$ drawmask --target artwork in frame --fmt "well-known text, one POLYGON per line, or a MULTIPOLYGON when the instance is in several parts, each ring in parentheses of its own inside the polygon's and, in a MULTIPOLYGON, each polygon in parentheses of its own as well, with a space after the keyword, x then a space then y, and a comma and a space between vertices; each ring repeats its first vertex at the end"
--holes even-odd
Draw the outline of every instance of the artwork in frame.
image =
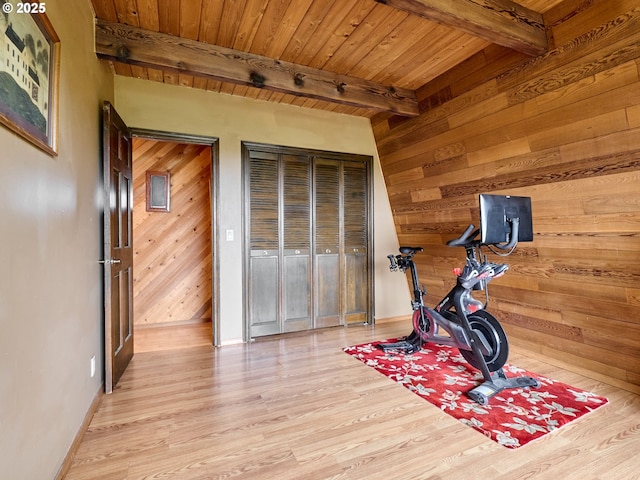
POLYGON ((146 171, 146 211, 151 212, 170 212, 170 172, 166 171, 146 171))
MULTIPOLYGON (((6 0, 0 0, 2 11, 0 15, 0 123, 17 133, 39 148, 53 156, 57 155, 57 140, 58 100, 60 54, 60 41, 43 8, 35 9, 42 11, 37 13, 24 11, 24 3, 13 3, 6 0)), ((44 7, 45 3, 37 4, 30 5, 44 7)))

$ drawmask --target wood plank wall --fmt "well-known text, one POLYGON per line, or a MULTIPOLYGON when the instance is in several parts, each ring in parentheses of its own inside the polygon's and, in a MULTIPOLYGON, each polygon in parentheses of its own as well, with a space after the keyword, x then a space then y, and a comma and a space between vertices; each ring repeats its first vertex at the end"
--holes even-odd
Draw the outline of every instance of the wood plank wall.
POLYGON ((134 137, 133 152, 134 199, 134 326, 153 326, 189 322, 210 321, 212 314, 212 279, 210 183, 211 150, 210 146, 172 143, 134 137), (170 212, 146 212, 146 170, 171 172, 171 189, 170 212))
POLYGON ((640 7, 637 1, 567 0, 544 15, 554 47, 547 55, 531 59, 499 47, 489 47, 463 64, 420 89, 421 117, 409 120, 384 115, 371 119, 400 243, 422 245, 427 252, 418 256, 419 276, 429 291, 429 302, 436 302, 453 283, 452 267, 462 265, 464 250, 445 246, 446 241, 459 235, 469 223, 479 224, 478 193, 525 195, 532 198, 535 241, 518 245, 517 252, 506 259, 512 268, 505 276, 491 283, 490 310, 502 321, 514 347, 552 363, 640 393, 640 7))

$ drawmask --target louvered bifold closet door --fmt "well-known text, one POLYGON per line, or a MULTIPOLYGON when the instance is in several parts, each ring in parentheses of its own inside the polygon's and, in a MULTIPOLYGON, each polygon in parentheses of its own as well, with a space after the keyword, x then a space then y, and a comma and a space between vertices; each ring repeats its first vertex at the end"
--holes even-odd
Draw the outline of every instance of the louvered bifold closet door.
POLYGON ((245 184, 245 242, 249 246, 245 264, 245 278, 248 337, 253 338, 268 335, 355 323, 364 323, 370 321, 372 298, 370 244, 370 157, 304 150, 253 144, 245 147, 243 169, 245 184))
POLYGON ((315 328, 339 325, 343 323, 341 312, 341 250, 341 207, 340 162, 316 158, 314 162, 314 198, 315 202, 314 223, 315 301, 315 328))
POLYGON ((280 294, 279 247, 280 241, 279 230, 279 170, 278 155, 269 153, 252 151, 249 158, 250 224, 250 234, 249 297, 249 324, 251 337, 281 333, 279 300, 280 294))
POLYGON ((343 291, 345 323, 364 323, 368 321, 368 276, 368 254, 367 250, 368 240, 368 176, 366 164, 354 162, 343 162, 343 199, 344 287, 343 291))
POLYGON ((282 280, 283 288, 283 331, 287 332, 312 329, 311 292, 312 279, 311 273, 311 172, 309 159, 305 156, 282 155, 282 195, 283 213, 282 217, 283 227, 283 276, 282 280))

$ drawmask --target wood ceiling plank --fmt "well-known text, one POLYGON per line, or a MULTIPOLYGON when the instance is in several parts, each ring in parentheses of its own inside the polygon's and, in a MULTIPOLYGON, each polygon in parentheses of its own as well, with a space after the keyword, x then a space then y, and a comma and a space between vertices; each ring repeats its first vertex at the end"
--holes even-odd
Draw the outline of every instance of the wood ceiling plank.
POLYGON ((287 95, 281 92, 270 92, 270 94, 267 100, 272 102, 281 103, 282 99, 287 95))
POLYGON ((274 40, 278 27, 283 20, 290 0, 269 0, 265 9, 265 14, 257 28, 255 40, 251 46, 250 51, 258 55, 266 56, 265 52, 268 48, 268 44, 274 40))
POLYGON ((275 25, 276 29, 269 33, 268 29, 259 29, 256 39, 256 46, 259 49, 252 48, 251 51, 260 55, 264 55, 273 58, 281 59, 285 49, 297 31, 299 26, 309 9, 309 3, 292 1, 288 3, 287 7, 282 17, 275 25))
POLYGON ((255 88, 251 87, 247 87, 247 91, 244 96, 247 98, 257 99, 259 95, 262 90, 260 89, 255 88))
POLYGON ((418 49, 422 50, 426 44, 430 44, 428 35, 433 29, 433 24, 422 19, 416 16, 409 16, 405 21, 400 24, 385 38, 368 53, 365 59, 353 67, 347 74, 371 80, 381 72, 389 72, 389 67, 392 63, 418 49))
MULTIPOLYGON (((296 31, 292 36, 284 51, 282 52, 281 59, 292 62, 305 63, 303 62, 298 62, 298 56, 304 46, 311 42, 316 37, 320 37, 322 32, 319 28, 336 2, 333 0, 326 0, 321 2, 315 1, 313 2, 305 15, 300 22, 296 31)), ((344 1, 340 3, 344 8, 344 1)))
POLYGON ((540 13, 545 13, 552 8, 567 0, 519 0, 520 4, 525 7, 540 13))
POLYGON ((224 6, 222 10, 219 30, 216 44, 222 46, 232 48, 235 42, 236 36, 245 8, 247 1, 245 0, 238 0, 228 1, 228 0, 224 2, 224 6))
POLYGON ((146 68, 137 66, 131 65, 131 71, 132 75, 134 78, 143 79, 148 79, 148 73, 146 68))
POLYGON ((222 82, 210 79, 207 79, 207 84, 206 89, 210 91, 219 92, 222 84, 222 82))
POLYGON ((118 22, 123 23, 134 26, 139 26, 138 11, 137 7, 136 0, 114 0, 114 4, 117 12, 118 22))
MULTIPOLYGON (((178 85, 179 83, 179 73, 177 72, 163 71, 163 83, 165 83, 173 85, 178 85)), ((115 62, 116 66, 119 62, 115 62)))
POLYGON ((178 81, 179 85, 183 86, 192 87, 193 87, 193 83, 194 77, 191 75, 179 74, 178 81))
POLYGON ((306 98, 302 97, 296 97, 291 101, 291 105, 298 106, 300 106, 301 107, 306 100, 306 98))
POLYGON ((232 95, 235 87, 235 84, 228 82, 221 82, 220 91, 220 93, 232 95))
POLYGON ((269 101, 273 92, 261 89, 259 92, 257 99, 265 101, 269 101))
POLYGON ((375 0, 379 3, 460 29, 494 43, 505 46, 526 54, 534 56, 546 53, 548 46, 544 22, 542 15, 509 0, 375 0))
POLYGON ((193 77, 193 87, 198 89, 205 90, 207 89, 207 84, 208 80, 206 78, 198 77, 193 77))
POLYGON ((313 99, 307 99, 303 102, 302 106, 306 108, 313 108, 317 106, 319 102, 319 100, 313 99))
POLYGON ((248 52, 254 40, 255 36, 265 14, 265 10, 267 5, 264 0, 248 0, 244 8, 238 27, 232 47, 235 49, 248 52))
POLYGON ((325 47, 328 42, 333 40, 332 38, 337 28, 344 22, 345 12, 350 12, 356 5, 361 3, 363 0, 340 0, 332 4, 327 3, 328 10, 322 17, 318 26, 312 30, 313 34, 299 41, 296 39, 299 44, 295 56, 288 57, 288 61, 309 65, 320 49, 325 47))
MULTIPOLYGON (((398 82, 407 82, 398 84, 415 85, 412 89, 417 89, 438 76, 459 64, 480 51, 489 45, 487 41, 481 38, 468 36, 462 32, 458 32, 468 38, 463 41, 458 36, 450 42, 443 45, 438 55, 434 57, 432 52, 423 52, 423 56, 412 67, 401 72, 405 75, 399 75, 398 82)), ((409 64, 406 66, 410 67, 413 65, 409 64)))
POLYGON ((189 0, 188 2, 184 1, 180 1, 180 26, 179 24, 180 31, 179 35, 182 37, 194 40, 198 40, 202 9, 202 0, 189 0))
POLYGON ((180 2, 173 0, 158 0, 159 24, 159 31, 176 36, 180 34, 180 2))
POLYGON ((233 89, 232 95, 237 96, 244 96, 247 94, 248 88, 246 85, 242 85, 234 84, 233 89))
POLYGON ((381 74, 375 77, 375 81, 386 83, 393 81, 403 81, 415 84, 415 89, 419 88, 437 76, 442 72, 441 67, 443 61, 450 61, 452 68, 456 63, 446 57, 445 51, 455 56, 457 62, 472 55, 487 45, 486 41, 442 25, 434 24, 432 31, 427 34, 425 41, 417 43, 412 51, 400 57, 386 68, 381 74))
POLYGON ((96 52, 99 57, 113 61, 161 69, 171 72, 202 76, 213 79, 289 93, 302 97, 318 98, 336 103, 397 113, 402 115, 413 116, 418 114, 417 100, 414 91, 386 86, 358 78, 331 73, 301 65, 278 61, 272 59, 161 33, 141 29, 98 19, 96 23, 96 52))
POLYGON ((369 13, 340 47, 323 66, 323 69, 339 73, 347 74, 351 69, 354 64, 359 62, 364 58, 401 23, 408 18, 408 14, 398 10, 389 10, 376 5, 374 9, 369 13))
POLYGON ((113 0, 92 0, 92 5, 93 5, 96 17, 111 21, 118 21, 118 16, 116 10, 115 5, 113 0))
POLYGON ((152 68, 147 68, 147 72, 148 76, 149 79, 155 81, 162 82, 164 76, 161 70, 156 69, 152 68))
POLYGON ((357 0, 351 9, 347 10, 345 5, 340 2, 338 2, 327 17, 328 21, 323 23, 323 32, 328 32, 329 36, 323 36, 321 43, 313 43, 308 51, 312 52, 313 56, 310 60, 301 62, 312 67, 321 68, 327 63, 339 48, 349 37, 357 27, 367 16, 375 6, 375 3, 368 0, 357 0))
MULTIPOLYGON (((137 0, 137 9, 139 25, 137 26, 148 30, 159 31, 159 21, 158 4, 157 0, 137 0)), ((98 18, 102 18, 99 15, 98 18)))
POLYGON ((113 68, 116 74, 119 75, 129 77, 133 77, 132 73, 131 66, 117 62, 113 62, 113 68))
POLYGON ((217 43, 218 34, 222 17, 222 13, 224 4, 224 0, 203 0, 200 30, 198 40, 213 44, 217 43))

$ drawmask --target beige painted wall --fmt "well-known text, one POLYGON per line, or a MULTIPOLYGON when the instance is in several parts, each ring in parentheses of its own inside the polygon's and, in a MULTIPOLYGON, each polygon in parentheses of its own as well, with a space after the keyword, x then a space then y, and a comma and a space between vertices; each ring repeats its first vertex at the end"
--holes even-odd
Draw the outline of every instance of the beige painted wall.
POLYGON ((0 479, 53 479, 102 383, 102 269, 97 262, 101 255, 100 102, 113 97, 113 79, 109 70, 93 54, 93 14, 86 0, 46 2, 47 12, 62 43, 59 124, 59 156, 50 157, 5 128, 0 126, 0 257, 0 410, 0 479), (90 379, 90 358, 95 355, 97 360, 97 375, 90 379))
POLYGON ((235 97, 188 88, 123 77, 115 77, 115 107, 129 126, 173 132, 211 136, 219 139, 220 168, 219 217, 220 233, 230 229, 235 233, 233 242, 226 242, 221 234, 220 255, 221 339, 223 343, 239 341, 242 337, 243 306, 241 261, 242 249, 241 142, 246 141, 371 155, 375 158, 374 179, 374 229, 375 287, 376 297, 375 306, 376 318, 392 317, 409 313, 409 294, 403 277, 389 273, 386 255, 397 250, 397 240, 369 119, 235 97))

